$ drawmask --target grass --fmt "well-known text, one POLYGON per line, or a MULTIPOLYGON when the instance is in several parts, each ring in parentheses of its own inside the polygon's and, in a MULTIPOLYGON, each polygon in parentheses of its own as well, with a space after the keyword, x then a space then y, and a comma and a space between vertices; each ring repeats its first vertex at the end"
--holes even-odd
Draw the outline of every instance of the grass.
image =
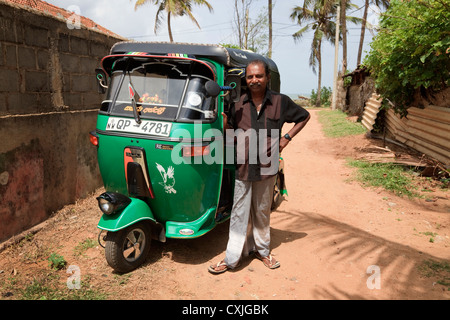
POLYGON ((371 163, 366 161, 354 160, 347 160, 347 164, 358 169, 356 175, 356 180, 360 181, 365 186, 381 187, 394 193, 399 196, 406 196, 410 198, 422 196, 415 190, 417 189, 413 182, 413 176, 410 171, 401 166, 390 163, 371 163))
POLYGON ((357 135, 365 133, 366 129, 358 122, 354 123, 346 119, 347 117, 346 113, 339 110, 322 110, 318 112, 319 117, 318 118, 319 122, 322 124, 324 133, 328 137, 336 138, 351 135, 357 135))
MULTIPOLYGON (((401 166, 390 163, 371 163, 366 161, 352 160, 348 160, 348 164, 352 167, 357 168, 356 179, 366 186, 381 187, 387 190, 391 191, 400 196, 415 197, 420 197, 413 182, 413 176, 410 171, 401 166)), ((322 126, 324 134, 328 137, 336 138, 346 136, 364 134, 366 130, 361 123, 348 122, 346 113, 339 110, 322 110, 318 112, 318 119, 322 126)))
POLYGON ((97 244, 97 242, 95 240, 87 238, 78 244, 74 249, 74 255, 76 256, 80 256, 84 254, 89 248, 94 248, 97 244))
MULTIPOLYGON (((353 167, 357 168, 356 180, 360 181, 363 185, 368 186, 381 187, 393 192, 400 196, 406 196, 410 198, 417 197, 424 197, 418 190, 417 185, 420 185, 414 175, 413 170, 406 166, 390 163, 371 163, 367 161, 348 160, 348 164, 353 167)), ((367 131, 362 124, 358 122, 355 123, 347 120, 347 114, 339 110, 334 110, 326 109, 318 111, 318 119, 322 126, 322 130, 327 137, 336 138, 362 134, 367 131)), ((443 171, 439 173, 441 176, 441 189, 448 189, 450 178, 450 172, 443 171)), ((422 189, 421 193, 432 192, 432 190, 422 189)))
MULTIPOLYGON (((15 267, 9 276, 2 268, 6 266, 0 266, 0 300, 4 299, 23 300, 104 300, 108 298, 108 294, 102 290, 94 287, 91 283, 91 276, 80 272, 78 279, 76 273, 71 274, 68 270, 68 263, 64 257, 34 238, 33 236, 29 236, 11 247, 11 252, 23 265, 29 267, 22 267, 17 272, 15 267), (75 287, 69 287, 69 281, 75 281, 79 279, 79 286, 75 287), (40 263, 45 261, 48 263, 40 263)), ((95 241, 91 239, 86 239, 78 244, 74 250, 74 256, 83 255, 85 251, 95 245, 95 241)))
POLYGON ((56 270, 60 270, 64 268, 67 264, 66 259, 65 261, 64 257, 56 253, 52 253, 49 257, 48 259, 49 265, 52 268, 56 270))
POLYGON ((91 289, 90 283, 82 280, 80 289, 69 289, 66 287, 60 285, 60 279, 58 275, 53 274, 53 275, 44 279, 36 279, 29 285, 24 288, 21 292, 23 300, 104 300, 108 297, 106 294, 96 290, 91 289))
POLYGON ((419 234, 423 234, 423 235, 431 237, 429 238, 429 242, 434 243, 436 236, 438 236, 438 234, 437 233, 429 232, 419 232, 419 234))
POLYGON ((107 294, 99 290, 92 288, 89 276, 83 277, 79 289, 69 289, 66 282, 66 276, 67 276, 63 270, 59 271, 53 269, 49 270, 42 270, 33 276, 33 280, 24 279, 19 275, 12 277, 12 276, 0 282, 0 289, 2 293, 2 297, 11 297, 15 300, 104 300, 108 298, 107 294))
POLYGON ((423 276, 428 277, 436 277, 440 279, 435 282, 447 288, 447 291, 450 291, 450 264, 447 262, 438 262, 430 259, 425 261, 420 265, 418 267, 419 271, 423 276))

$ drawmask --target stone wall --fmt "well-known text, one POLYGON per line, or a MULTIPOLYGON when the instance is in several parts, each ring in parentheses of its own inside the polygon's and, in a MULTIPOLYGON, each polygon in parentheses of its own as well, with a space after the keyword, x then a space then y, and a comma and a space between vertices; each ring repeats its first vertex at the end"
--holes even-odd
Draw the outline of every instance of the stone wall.
POLYGON ((350 85, 346 90, 346 98, 345 103, 342 107, 341 110, 345 112, 350 116, 357 116, 361 118, 363 114, 365 105, 371 96, 375 89, 374 85, 374 81, 370 77, 366 77, 364 82, 357 84, 350 85))
POLYGON ((78 29, 69 28, 65 21, 36 11, 0 2, 0 211, 0 242, 18 233, 43 221, 53 212, 93 191, 102 184, 97 164, 96 148, 89 143, 89 131, 95 130, 97 113, 102 97, 98 94, 94 69, 98 67, 102 57, 108 54, 111 46, 122 39, 82 27, 78 29))
POLYGON ((346 99, 347 91, 345 87, 344 86, 344 81, 342 77, 340 76, 339 76, 336 82, 336 109, 340 110, 345 111, 346 107, 346 99))

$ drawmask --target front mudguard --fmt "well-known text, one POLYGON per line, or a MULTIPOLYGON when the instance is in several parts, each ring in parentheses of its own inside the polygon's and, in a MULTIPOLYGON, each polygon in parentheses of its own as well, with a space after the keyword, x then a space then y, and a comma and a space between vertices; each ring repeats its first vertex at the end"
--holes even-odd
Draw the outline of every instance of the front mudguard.
POLYGON ((154 224, 157 224, 153 214, 149 206, 143 201, 139 199, 134 198, 130 198, 131 200, 130 204, 121 211, 121 212, 110 215, 103 214, 99 222, 97 227, 100 229, 112 232, 116 232, 142 220, 148 220, 154 224))

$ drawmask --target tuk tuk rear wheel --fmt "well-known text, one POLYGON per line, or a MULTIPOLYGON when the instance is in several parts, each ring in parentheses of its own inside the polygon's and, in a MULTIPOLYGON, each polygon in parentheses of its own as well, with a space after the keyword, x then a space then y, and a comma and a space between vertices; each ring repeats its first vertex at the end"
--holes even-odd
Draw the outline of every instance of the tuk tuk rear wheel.
POLYGON ((141 222, 115 232, 108 232, 106 236, 105 251, 105 256, 108 264, 116 271, 122 273, 130 272, 131 271, 142 265, 145 260, 150 249, 151 239, 151 231, 149 226, 145 222, 141 222))

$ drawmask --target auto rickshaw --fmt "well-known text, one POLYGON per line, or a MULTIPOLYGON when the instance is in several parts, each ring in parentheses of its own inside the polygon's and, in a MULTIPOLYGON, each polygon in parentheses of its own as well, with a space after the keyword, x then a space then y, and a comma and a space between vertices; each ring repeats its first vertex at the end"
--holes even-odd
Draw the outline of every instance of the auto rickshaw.
MULTIPOLYGON (((232 208, 235 165, 224 160, 235 150, 225 143, 222 112, 226 112, 231 103, 236 102, 245 88, 245 68, 248 62, 256 58, 266 60, 271 73, 271 90, 280 90, 280 79, 276 64, 272 60, 248 51, 226 48, 219 45, 208 45, 154 42, 119 42, 112 47, 110 54, 102 59, 101 66, 96 72, 100 92, 105 96, 98 113, 96 129, 90 133, 91 142, 97 147, 98 163, 105 190, 97 199, 102 215, 98 224, 100 230, 99 241, 104 247, 107 262, 117 272, 126 273, 138 267, 145 261, 152 239, 165 242, 166 238, 180 238, 184 239, 200 237, 228 219, 232 208)), ((274 190, 273 209, 279 204, 285 191, 284 185, 283 162, 281 158, 274 190)))

